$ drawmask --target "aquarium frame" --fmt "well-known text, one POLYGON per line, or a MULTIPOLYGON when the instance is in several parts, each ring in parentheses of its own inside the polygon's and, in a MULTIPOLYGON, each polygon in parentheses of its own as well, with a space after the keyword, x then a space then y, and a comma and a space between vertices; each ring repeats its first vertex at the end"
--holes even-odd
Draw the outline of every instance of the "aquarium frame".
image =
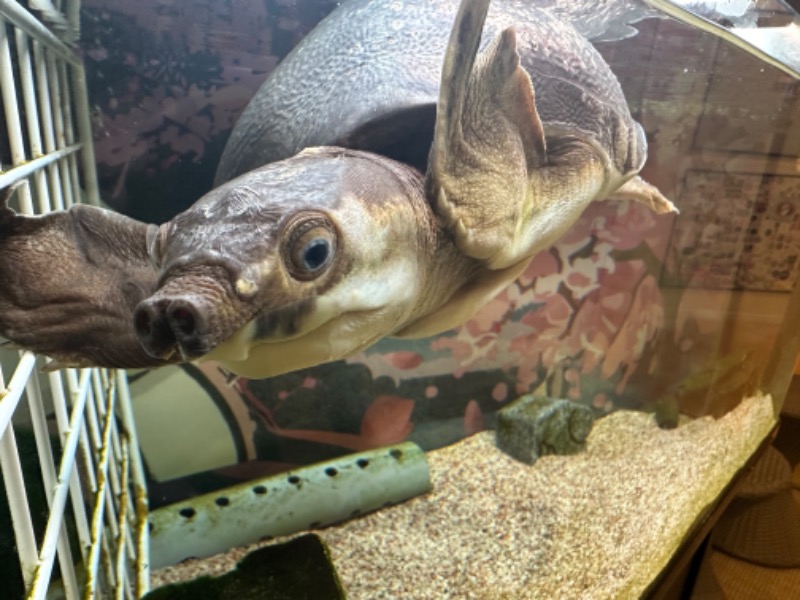
MULTIPOLYGON (((149 545, 147 519, 147 489, 125 372, 95 369, 67 369, 43 372, 49 362, 32 354, 0 348, 0 465, 26 599, 45 599, 61 584, 65 598, 140 598, 149 588, 149 545), (31 427, 40 468, 23 471, 17 434, 22 423, 31 427), (38 524, 29 504, 28 490, 41 484, 47 501, 46 525, 38 524), (68 520, 80 549, 71 546, 66 524, 68 520), (61 574, 60 582, 53 581, 53 569, 57 559, 61 574)), ((79 202, 99 205, 99 198, 84 68, 77 54, 15 0, 0 0, 0 87, 12 165, 0 165, 0 190, 14 185, 13 207, 30 216, 65 209, 79 202)), ((77 31, 80 0, 66 0, 62 17, 77 31)))

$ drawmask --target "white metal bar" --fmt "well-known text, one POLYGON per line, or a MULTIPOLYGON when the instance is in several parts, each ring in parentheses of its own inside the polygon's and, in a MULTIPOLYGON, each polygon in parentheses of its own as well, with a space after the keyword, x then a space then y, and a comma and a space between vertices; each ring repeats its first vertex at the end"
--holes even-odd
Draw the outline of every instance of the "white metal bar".
MULTIPOLYGON (((63 62, 57 62, 50 51, 45 51, 48 67, 48 71, 51 75, 49 88, 53 97, 54 105, 60 108, 53 113, 53 120, 55 128, 57 148, 62 148, 69 145, 66 133, 66 125, 69 108, 69 101, 62 76, 63 62)), ((63 162, 60 166, 61 186, 65 209, 74 203, 69 177, 69 165, 63 162)))
POLYGON ((88 396, 90 371, 86 370, 81 374, 80 389, 75 402, 72 407, 69 430, 66 437, 59 469, 57 482, 53 492, 51 508, 44 537, 39 555, 39 561, 29 596, 29 600, 44 600, 46 596, 54 561, 56 544, 63 519, 69 485, 69 480, 74 464, 74 459, 83 422, 83 414, 88 396))
MULTIPOLYGON (((103 566, 106 579, 104 582, 106 586, 115 587, 118 585, 112 563, 112 550, 109 536, 104 534, 101 538, 100 545, 102 549, 101 556, 101 565, 103 566)), ((87 593, 84 597, 88 600, 91 596, 87 593)), ((107 510, 105 514, 109 514, 107 510)))
MULTIPOLYGON (((42 480, 46 494, 48 508, 52 510, 52 500, 49 491, 55 488, 57 482, 55 466, 42 396, 38 378, 32 376, 28 381, 26 387, 28 403, 41 468, 42 480)), ((78 585, 74 567, 74 562, 65 526, 62 522, 57 543, 57 554, 59 559, 64 587, 68 597, 78 597, 78 585)))
MULTIPOLYGON (((65 145, 71 145, 76 143, 73 128, 72 103, 70 95, 70 90, 69 81, 67 73, 67 65, 60 61, 57 65, 60 86, 61 108, 63 115, 63 121, 65 145)), ((75 193, 78 188, 77 184, 79 180, 76 165, 75 156, 71 155, 66 160, 63 166, 63 184, 65 196, 65 205, 68 207, 80 201, 80 196, 75 193)))
MULTIPOLYGON (((88 452, 84 452, 84 457, 88 464, 89 454, 94 460, 93 479, 98 483, 93 497, 91 509, 91 540, 86 564, 87 570, 86 597, 92 597, 91 591, 99 578, 100 560, 109 555, 109 547, 107 538, 102 535, 102 518, 107 514, 106 505, 111 505, 110 511, 114 511, 109 491, 107 471, 103 463, 108 461, 108 449, 105 441, 104 428, 101 430, 100 422, 102 418, 98 413, 96 402, 98 397, 95 393, 95 376, 91 381, 92 386, 89 391, 89 398, 84 416, 90 443, 87 447, 88 452)), ((108 564, 107 560, 104 565, 108 564)))
POLYGON ((85 200, 88 204, 100 205, 100 197, 96 169, 96 161, 92 139, 92 131, 90 117, 90 107, 86 82, 85 69, 82 63, 72 68, 73 80, 73 89, 79 138, 83 148, 81 155, 84 178, 84 186, 86 195, 85 200))
MULTIPOLYGON (((108 467, 111 454, 110 438, 114 414, 112 409, 106 413, 103 426, 102 440, 97 468, 98 491, 95 495, 96 501, 92 517, 92 543, 86 566, 87 572, 87 579, 85 591, 85 595, 90 598, 94 596, 100 564, 100 554, 103 538, 103 525, 107 500, 106 496, 108 488, 108 467)), ((109 402, 114 401, 109 398, 109 402)), ((113 576, 113 572, 108 574, 113 576)))
MULTIPOLYGON (((22 92, 25 110, 31 154, 34 159, 43 156, 44 152, 38 116, 39 112, 34 82, 33 63, 32 65, 30 39, 23 31, 18 29, 15 33, 22 92)), ((32 173, 36 184, 37 200, 37 205, 40 213, 45 213, 51 210, 49 191, 46 182, 46 174, 41 168, 32 173)))
MULTIPOLYGON (((113 393, 114 388, 108 384, 108 380, 104 376, 103 370, 96 370, 93 375, 93 384, 97 414, 99 419, 105 421, 109 413, 113 413, 115 402, 113 401, 115 397, 113 393)), ((112 421, 110 436, 108 443, 110 444, 110 458, 113 462, 119 453, 119 447, 115 443, 115 437, 116 430, 115 423, 112 421)), ((116 474, 112 475, 116 481, 112 481, 112 490, 115 495, 119 493, 119 483, 116 474)))
MULTIPOLYGON (((69 79, 68 69, 66 63, 59 63, 59 72, 62 83, 63 97, 63 105, 65 113, 65 133, 67 145, 71 145, 76 143, 76 137, 74 124, 72 92, 76 85, 74 79, 69 79)), ((69 172, 69 179, 72 184, 66 187, 67 196, 66 201, 67 207, 81 201, 82 197, 79 183, 81 179, 78 173, 78 161, 76 156, 72 155, 66 159, 65 170, 69 172)), ((81 141, 82 147, 93 153, 93 143, 83 144, 81 141)), ((90 177, 97 177, 94 174, 90 177)))
MULTIPOLYGON (((131 456, 136 454, 138 448, 131 446, 130 439, 125 430, 124 424, 116 420, 113 436, 120 450, 118 454, 121 463, 123 457, 127 457, 127 473, 123 471, 120 464, 117 468, 121 481, 125 476, 127 483, 122 485, 121 493, 125 495, 124 505, 128 518, 125 524, 127 530, 126 537, 126 552, 133 565, 137 555, 136 537, 135 533, 136 529, 136 516, 135 493, 133 489, 133 482, 131 456)), ((120 385, 118 381, 116 385, 117 395, 117 407, 116 412, 118 419, 122 410, 121 406, 122 400, 120 385)), ((120 496, 120 506, 123 505, 122 494, 120 496)))
POLYGON ((119 543, 119 530, 117 521, 115 516, 119 508, 117 494, 119 493, 118 474, 115 466, 119 458, 119 453, 115 451, 113 442, 116 432, 116 419, 115 415, 116 391, 109 381, 105 369, 94 371, 93 381, 98 414, 103 420, 104 425, 103 436, 103 449, 108 455, 103 478, 106 482, 105 494, 106 498, 104 519, 105 525, 102 530, 102 546, 105 557, 103 564, 107 580, 115 589, 124 583, 117 578, 114 562, 115 552, 115 545, 119 543))
MULTIPOLYGON (((13 68, 11 62, 10 44, 6 29, 6 22, 0 18, 0 87, 2 87, 2 94, 7 126, 7 130, 13 166, 24 164, 26 160, 25 147, 19 115, 19 109, 13 68)), ((29 186, 25 185, 19 192, 21 205, 23 212, 33 211, 33 205, 29 186)))
POLYGON ((67 157, 67 167, 70 171, 72 179, 71 194, 71 198, 74 203, 80 202, 89 204, 85 190, 85 186, 82 188, 80 184, 81 178, 78 174, 79 167, 78 164, 78 160, 83 153, 82 152, 78 155, 73 154, 67 157))
POLYGON ((38 115, 38 107, 36 103, 36 95, 33 80, 33 73, 30 47, 28 38, 24 32, 18 29, 15 33, 16 46, 22 93, 25 110, 26 122, 32 158, 37 158, 43 154, 38 115))
POLYGON ((67 0, 66 5, 64 9, 64 13, 71 28, 78 34, 80 27, 80 0, 67 0))
POLYGON ((58 69, 63 118, 63 129, 65 145, 70 145, 78 142, 75 131, 75 120, 73 114, 73 81, 70 77, 68 71, 68 66, 62 62, 57 64, 58 69))
POLYGON ((33 369, 37 358, 32 353, 26 352, 23 355, 9 382, 8 387, 2 390, 2 401, 0 401, 0 436, 3 436, 6 429, 9 425, 14 412, 16 409, 25 387, 25 383, 33 369))
POLYGON ((56 477, 55 465, 50 444, 45 412, 41 396, 41 391, 36 377, 30 377, 26 384, 26 392, 37 449, 39 455, 45 489, 50 489, 54 486, 56 477))
POLYGON ((72 64, 80 64, 80 59, 62 42, 49 30, 16 2, 12 0, 0 0, 0 14, 6 17, 9 21, 35 39, 53 49, 58 55, 62 59, 72 64))
MULTIPOLYGON (((92 446, 88 438, 86 422, 86 410, 84 406, 79 439, 80 458, 83 464, 82 472, 85 479, 82 485, 77 470, 73 468, 69 483, 73 510, 76 520, 83 559, 83 565, 87 564, 89 552, 92 544, 92 536, 90 520, 87 514, 87 508, 91 511, 89 507, 89 499, 94 499, 97 488, 93 459, 92 446), (88 497, 84 497, 84 491, 88 493, 88 497)), ((60 393, 54 394, 54 405, 57 423, 64 442, 69 428, 69 415, 63 392, 63 385, 59 385, 60 393)), ((77 376, 75 369, 67 369, 65 373, 70 397, 74 399, 78 398, 82 385, 77 376)))
MULTIPOLYGON (((114 386, 104 376, 104 371, 99 370, 94 372, 93 380, 98 414, 101 419, 106 419, 109 413, 113 415, 115 402, 114 386)), ((118 510, 116 499, 121 492, 120 487, 119 475, 116 469, 110 469, 107 475, 110 482, 109 493, 109 501, 114 511, 118 510)), ((120 454, 120 449, 116 432, 116 423, 112 418, 111 425, 111 430, 108 438, 110 463, 115 464, 120 454)), ((117 536, 116 523, 113 519, 109 524, 114 534, 117 536)))
POLYGON ((113 441, 114 433, 116 429, 113 406, 115 398, 108 387, 104 391, 103 380, 103 371, 96 371, 94 377, 95 400, 98 415, 103 421, 102 453, 106 455, 105 471, 101 472, 98 465, 98 481, 105 481, 105 503, 104 518, 105 526, 101 531, 100 543, 106 560, 102 564, 105 570, 107 580, 115 587, 118 583, 112 561, 113 549, 110 541, 118 539, 119 532, 115 515, 118 509, 116 494, 118 493, 114 483, 117 479, 117 473, 113 466, 117 459, 118 454, 114 451, 113 441))
POLYGON ((81 179, 78 173, 78 156, 72 154, 65 159, 67 163, 66 167, 69 171, 71 184, 69 188, 70 194, 69 193, 70 202, 75 203, 85 203, 85 195, 82 191, 80 184, 81 179))
POLYGON ((46 86, 50 94, 50 102, 53 106, 57 106, 62 110, 57 110, 53 111, 53 126, 56 136, 56 148, 62 148, 67 145, 66 137, 64 134, 64 113, 69 107, 66 95, 61 93, 61 84, 58 67, 56 65, 56 59, 49 51, 44 53, 50 85, 46 86))
POLYGON ((33 45, 34 62, 37 84, 37 88, 40 110, 39 117, 42 124, 42 130, 45 152, 49 153, 56 149, 55 136, 52 120, 52 109, 49 89, 49 79, 48 75, 44 49, 40 43, 34 40, 33 45))
POLYGON ((135 422, 129 388, 123 372, 117 372, 118 388, 120 396, 120 416, 132 450, 131 455, 132 484, 135 497, 134 501, 135 511, 137 560, 136 597, 143 597, 149 590, 150 572, 149 557, 149 536, 147 491, 145 471, 139 448, 138 435, 135 422))
POLYGON ((30 190, 30 180, 24 179, 15 184, 17 188, 16 191, 16 195, 18 199, 20 213, 27 215, 33 215, 35 212, 32 200, 32 196, 30 190))
MULTIPOLYGON (((78 538, 83 559, 85 562, 91 538, 88 520, 86 515, 85 504, 83 500, 83 491, 77 470, 73 470, 70 479, 70 495, 78 538)), ((54 408, 57 418, 60 412, 64 426, 58 429, 63 432, 67 427, 68 420, 64 390, 64 383, 60 371, 49 373, 49 380, 54 408)))
MULTIPOLYGON (((83 463, 85 476, 88 478, 87 486, 92 493, 96 492, 97 484, 95 473, 92 449, 94 449, 89 439, 88 427, 83 427, 81 431, 80 447, 83 463)), ((76 395, 79 385, 74 369, 66 369, 66 375, 68 388, 72 397, 76 395)))
MULTIPOLYGON (((41 43, 34 41, 33 48, 35 70, 38 87, 40 114, 45 152, 49 154, 57 151, 53 120, 53 113, 49 88, 50 77, 55 75, 49 73, 45 56, 45 50, 41 43)), ((57 161, 48 166, 47 173, 51 191, 54 201, 54 207, 59 210, 64 208, 63 196, 60 185, 60 166, 57 161)))
POLYGON ((10 424, 0 438, 0 467, 2 467, 4 485, 9 505, 15 539, 15 543, 20 562, 20 566, 25 586, 29 587, 33 578, 38 558, 34 531, 29 509, 27 496, 13 428, 10 424))
POLYGON ((127 545, 129 529, 128 525, 129 489, 129 480, 130 464, 128 446, 123 445, 119 463, 121 474, 121 490, 119 498, 119 509, 117 517, 117 529, 119 533, 117 538, 116 559, 116 580, 118 584, 116 588, 116 600, 122 600, 125 596, 125 584, 128 580, 127 573, 127 545))
POLYGON ((12 164, 19 165, 25 161, 25 152, 21 125, 19 121, 19 109, 17 99, 9 42, 6 30, 6 22, 0 18, 0 86, 2 93, 7 131, 12 164))
MULTIPOLYGON (((113 491, 113 486, 111 474, 113 473, 116 479, 116 469, 108 468, 105 475, 106 483, 106 502, 109 510, 107 526, 112 536, 116 537, 119 533, 117 526, 117 522, 114 518, 114 514, 120 509, 117 503, 117 492, 113 491)), ((107 450, 109 457, 108 464, 113 464, 117 459, 113 450, 113 446, 108 446, 107 450)), ((109 436, 109 444, 111 444, 111 436, 109 436)), ((112 428, 113 431, 113 423, 112 428)))
POLYGON ((90 400, 87 404, 86 418, 93 451, 98 452, 102 446, 103 442, 102 431, 100 424, 101 418, 98 414, 98 409, 94 401, 94 380, 93 376, 90 382, 92 386, 90 390, 90 400))
MULTIPOLYGON (((45 58, 49 75, 49 82, 48 89, 51 95, 51 103, 60 109, 52 112, 52 121, 54 126, 56 149, 67 147, 65 132, 65 118, 64 114, 66 107, 65 99, 63 94, 59 67, 52 53, 45 49, 45 58)), ((68 178, 68 170, 67 165, 59 165, 60 189, 64 207, 68 208, 72 204, 71 189, 68 178)))
POLYGON ((0 173, 0 189, 4 188, 31 175, 35 172, 56 162, 61 159, 70 155, 80 150, 81 146, 78 144, 50 152, 45 155, 16 167, 10 170, 0 173))

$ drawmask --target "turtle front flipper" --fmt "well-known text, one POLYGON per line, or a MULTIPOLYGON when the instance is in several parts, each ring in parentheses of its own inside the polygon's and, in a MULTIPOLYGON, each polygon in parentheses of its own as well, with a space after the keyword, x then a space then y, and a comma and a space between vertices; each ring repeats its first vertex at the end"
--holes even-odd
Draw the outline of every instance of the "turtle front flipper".
POLYGON ((661 212, 672 212, 674 207, 654 188, 636 176, 646 157, 646 141, 641 127, 632 120, 617 80, 597 51, 571 27, 541 12, 531 11, 540 22, 524 24, 520 39, 526 68, 520 63, 515 30, 506 28, 479 55, 478 50, 489 1, 463 0, 454 23, 444 62, 433 144, 427 174, 426 193, 443 227, 451 232, 460 251, 483 262, 492 270, 508 269, 554 243, 576 220, 592 200, 603 199, 621 189, 621 195, 643 202, 661 212))
POLYGON ((100 208, 78 205, 67 211, 32 217, 18 215, 6 205, 10 189, 0 199, 0 334, 12 342, 13 346, 50 356, 55 359, 54 368, 65 366, 145 367, 163 365, 170 360, 152 358, 144 352, 134 329, 133 310, 140 300, 154 291, 158 274, 148 259, 147 242, 148 225, 100 208))
POLYGON ((540 168, 547 161, 543 126, 536 109, 534 92, 529 75, 521 68, 516 48, 516 35, 513 29, 506 29, 479 55, 482 28, 488 11, 489 0, 465 1, 461 4, 453 26, 444 61, 434 136, 427 173, 426 191, 442 224, 454 233, 458 247, 467 255, 486 261, 494 268, 503 268, 519 261, 509 256, 508 244, 517 238, 520 222, 529 216, 531 201, 528 181, 530 172, 540 168))

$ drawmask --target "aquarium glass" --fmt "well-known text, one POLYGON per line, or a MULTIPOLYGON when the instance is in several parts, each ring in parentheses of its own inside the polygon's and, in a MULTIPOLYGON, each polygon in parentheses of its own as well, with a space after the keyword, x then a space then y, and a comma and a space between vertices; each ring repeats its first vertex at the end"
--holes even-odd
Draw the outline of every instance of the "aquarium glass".
MULTIPOLYGON (((777 2, 705 3, 695 12, 711 29, 689 25, 641 3, 624 3, 614 26, 588 33, 620 81, 632 113, 645 129, 650 154, 642 174, 676 204, 681 214, 663 216, 631 201, 597 201, 555 245, 535 256, 520 277, 463 326, 421 341, 387 339, 345 360, 263 380, 240 378, 212 362, 130 374, 143 450, 152 479, 151 507, 233 482, 408 439, 427 449, 438 448, 495 425, 497 411, 524 392, 567 399, 589 406, 598 418, 621 409, 699 417, 724 415, 757 390, 771 391, 779 409, 794 363, 799 305, 796 290, 800 257, 800 98, 797 75, 797 16, 787 4, 777 2)), ((287 53, 339 3, 325 0, 216 2, 212 1, 119 3, 91 0, 84 3, 82 43, 92 101, 98 172, 104 201, 119 211, 149 222, 164 222, 212 188, 214 171, 231 128, 251 97, 287 53)))

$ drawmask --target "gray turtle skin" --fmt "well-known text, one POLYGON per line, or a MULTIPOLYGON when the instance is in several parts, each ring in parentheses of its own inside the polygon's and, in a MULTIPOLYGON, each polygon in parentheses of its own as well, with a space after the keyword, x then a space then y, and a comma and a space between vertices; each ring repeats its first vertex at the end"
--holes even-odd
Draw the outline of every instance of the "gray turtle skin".
POLYGON ((198 360, 218 360, 232 371, 250 377, 265 377, 346 357, 387 336, 425 337, 460 325, 520 274, 535 253, 549 246, 576 220, 589 203, 613 195, 639 200, 662 214, 676 209, 638 174, 647 156, 643 130, 631 117, 615 75, 589 42, 567 23, 524 2, 500 2, 489 14, 489 0, 380 2, 351 1, 322 23, 270 78, 241 118, 218 169, 219 186, 165 225, 147 225, 98 208, 80 207, 35 218, 20 216, 6 206, 12 189, 0 199, 0 333, 17 345, 55 358, 51 366, 143 367, 198 360))
MULTIPOLYGON (((412 0, 398 1, 352 0, 343 4, 307 35, 270 76, 246 108, 234 128, 216 171, 217 185, 260 166, 290 157, 309 146, 341 146, 375 152, 425 169, 439 93, 442 60, 457 7, 455 0, 412 0)), ((601 38, 612 26, 620 27, 623 14, 630 21, 650 13, 643 5, 631 2, 533 2, 529 0, 500 0, 492 2, 481 40, 481 50, 503 29, 513 26, 516 30, 521 60, 538 93, 537 108, 546 128, 578 128, 594 135, 603 147, 620 146, 616 154, 640 168, 647 150, 643 140, 609 139, 635 129, 617 79, 584 35, 601 38)))

